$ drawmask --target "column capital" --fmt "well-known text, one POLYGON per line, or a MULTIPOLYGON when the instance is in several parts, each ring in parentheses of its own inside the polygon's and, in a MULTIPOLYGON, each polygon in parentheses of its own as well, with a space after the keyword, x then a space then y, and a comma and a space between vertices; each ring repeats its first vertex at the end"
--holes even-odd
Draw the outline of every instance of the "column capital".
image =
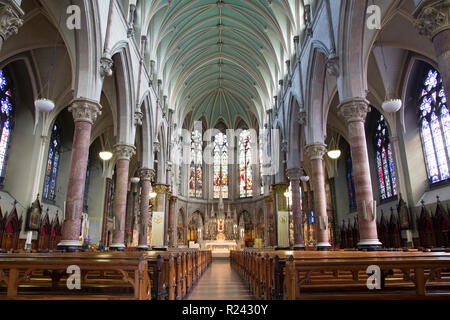
POLYGON ((345 100, 338 106, 338 115, 344 119, 347 123, 356 122, 364 122, 370 109, 369 102, 367 99, 361 97, 358 97, 345 100))
POLYGON ((289 187, 289 184, 287 183, 278 183, 273 185, 272 188, 275 192, 280 194, 284 194, 289 187))
POLYGON ((327 151, 327 146, 321 143, 316 143, 314 144, 306 145, 305 150, 306 153, 310 159, 311 160, 323 160, 323 158, 327 151))
POLYGON ((4 39, 2 40, 7 40, 11 36, 17 34, 19 29, 23 24, 23 19, 24 13, 22 9, 18 6, 16 2, 10 0, 5 4, 1 5, 0 10, 0 36, 4 39))
POLYGON ((158 194, 163 194, 168 193, 170 186, 165 184, 159 183, 158 183, 153 186, 153 190, 158 194))
POLYGON ((432 39, 439 33, 445 30, 450 29, 450 0, 422 0, 418 6, 413 14, 415 19, 414 24, 418 30, 420 34, 428 37, 432 39))
POLYGON ((75 122, 87 122, 93 124, 102 113, 102 106, 96 101, 84 98, 80 98, 72 101, 71 105, 68 110, 68 111, 72 113, 75 122))
POLYGON ((292 181, 296 181, 300 180, 300 179, 303 175, 303 169, 299 168, 290 168, 292 169, 287 169, 286 172, 289 180, 292 181))
POLYGON ((142 168, 138 170, 139 178, 140 176, 141 181, 151 181, 152 179, 155 175, 155 170, 146 168, 142 168))
POLYGON ((116 144, 114 147, 114 154, 116 155, 116 159, 119 160, 130 160, 136 152, 136 148, 134 146, 122 144, 116 144))

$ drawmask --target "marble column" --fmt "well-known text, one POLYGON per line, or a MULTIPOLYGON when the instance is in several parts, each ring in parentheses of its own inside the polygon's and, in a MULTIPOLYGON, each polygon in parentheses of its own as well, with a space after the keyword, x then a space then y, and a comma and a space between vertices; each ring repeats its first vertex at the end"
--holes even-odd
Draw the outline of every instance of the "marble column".
POLYGON ((130 160, 135 153, 135 146, 119 144, 114 146, 114 153, 116 157, 116 190, 114 206, 114 221, 113 242, 110 246, 110 249, 116 251, 123 251, 125 247, 124 243, 127 195, 127 190, 129 174, 129 168, 130 160))
POLYGON ((304 250, 305 248, 303 236, 302 215, 302 210, 300 188, 300 179, 303 174, 303 170, 298 168, 292 169, 287 169, 287 176, 291 183, 292 193, 292 208, 294 224, 294 250, 304 250))
POLYGON ((140 208, 139 239, 138 250, 144 251, 148 250, 148 234, 147 234, 149 219, 149 202, 151 185, 151 181, 155 174, 155 170, 146 168, 141 168, 138 173, 140 178, 141 184, 140 208))
POLYGON ((72 103, 68 110, 72 113, 75 124, 71 160, 68 182, 68 186, 66 198, 65 219, 62 229, 62 238, 57 248, 67 251, 73 251, 82 247, 79 239, 80 235, 84 193, 87 166, 88 160, 92 126, 101 112, 102 108, 98 102, 85 99, 75 99, 72 103))
MULTIPOLYGON (((153 212, 164 212, 164 218, 165 222, 165 226, 168 218, 168 216, 166 208, 166 196, 169 190, 169 186, 165 184, 159 183, 158 183, 154 185, 154 191, 155 191, 157 195, 154 201, 153 210, 153 212)), ((167 232, 166 227, 164 230, 164 244, 166 244, 166 237, 167 235, 166 230, 167 232)), ((165 246, 162 248, 156 248, 154 249, 161 250, 166 248, 166 246, 165 246)))
POLYGON ((175 196, 170 196, 169 203, 169 220, 168 229, 169 237, 169 241, 168 245, 171 247, 175 247, 176 245, 176 222, 175 220, 176 216, 175 212, 177 199, 179 199, 175 196))
MULTIPOLYGON (((285 194, 289 187, 290 186, 286 183, 276 183, 278 184, 274 184, 272 188, 274 197, 274 210, 275 208, 274 217, 274 231, 273 233, 276 240, 275 242, 277 247, 278 245, 278 212, 281 211, 287 211, 288 207, 287 204, 287 200, 284 194, 285 194)), ((289 237, 289 232, 288 235, 289 237)))
POLYGON ((268 238, 267 244, 272 247, 276 245, 275 232, 275 222, 273 205, 273 195, 271 194, 264 198, 265 202, 266 211, 267 217, 267 226, 266 226, 268 238))
POLYGON ((355 187, 359 225, 360 241, 357 246, 361 249, 374 249, 382 246, 378 239, 376 221, 376 214, 372 213, 374 203, 370 170, 364 123, 368 112, 370 111, 369 102, 363 98, 353 98, 342 102, 338 107, 338 114, 346 121, 348 129, 352 160, 355 177, 355 187))
POLYGON ((323 158, 327 151, 326 146, 320 143, 318 144, 313 144, 306 146, 306 152, 311 162, 312 175, 311 179, 314 195, 314 209, 316 220, 316 244, 317 250, 328 250, 332 247, 329 243, 328 228, 328 221, 326 201, 325 183, 323 165, 323 158))
POLYGON ((414 24, 419 31, 419 33, 430 38, 434 45, 440 73, 442 77, 444 87, 448 93, 450 90, 450 2, 447 0, 422 0, 421 2, 413 14, 415 18, 414 24))
POLYGON ((0 53, 4 43, 9 37, 18 33, 19 28, 23 25, 23 21, 22 17, 24 16, 24 12, 16 2, 15 0, 7 0, 0 4, 0 53))

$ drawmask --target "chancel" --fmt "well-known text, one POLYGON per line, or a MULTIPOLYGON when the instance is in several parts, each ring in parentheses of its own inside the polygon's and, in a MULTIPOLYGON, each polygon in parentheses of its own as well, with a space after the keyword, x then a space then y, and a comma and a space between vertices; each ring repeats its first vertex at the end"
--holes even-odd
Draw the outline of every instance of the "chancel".
MULTIPOLYGON (((448 0, 201 0, 0 0, 0 299, 65 299, 212 300, 261 299, 448 299, 450 291, 450 118, 447 96, 450 86, 450 4, 448 0), (80 290, 70 290, 67 286, 69 276, 80 281, 80 290)), ((215 310, 190 307, 185 312, 214 316, 215 310)))

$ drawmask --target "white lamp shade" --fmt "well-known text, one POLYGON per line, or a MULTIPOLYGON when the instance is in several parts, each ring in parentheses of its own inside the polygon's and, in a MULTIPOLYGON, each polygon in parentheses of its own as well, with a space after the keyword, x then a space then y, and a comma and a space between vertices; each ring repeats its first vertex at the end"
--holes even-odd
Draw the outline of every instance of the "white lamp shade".
POLYGON ((152 199, 156 198, 157 194, 156 192, 150 192, 149 197, 152 199))
POLYGON ((129 180, 131 180, 131 183, 136 184, 140 182, 140 178, 138 177, 133 177, 129 180))
POLYGON ((55 107, 55 105, 53 101, 46 99, 39 99, 35 101, 35 106, 38 111, 43 112, 48 112, 52 111, 55 107))
POLYGON ((394 99, 386 101, 382 104, 382 108, 385 112, 390 113, 395 113, 399 111, 401 109, 402 105, 402 100, 398 99, 394 99))
POLYGON ((303 176, 299 179, 304 182, 308 182, 310 179, 310 177, 308 176, 303 176))
POLYGON ((327 153, 330 158, 336 160, 334 159, 338 159, 341 155, 341 151, 339 150, 332 150, 327 153))
POLYGON ((109 161, 113 156, 113 154, 111 152, 107 151, 103 151, 99 153, 100 158, 105 161, 109 161))

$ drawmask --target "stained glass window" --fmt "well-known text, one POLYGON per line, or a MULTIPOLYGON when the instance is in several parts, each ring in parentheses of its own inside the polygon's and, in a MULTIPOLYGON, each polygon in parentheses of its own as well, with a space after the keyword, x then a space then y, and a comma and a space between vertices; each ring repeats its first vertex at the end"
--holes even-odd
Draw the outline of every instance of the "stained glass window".
POLYGON ((58 124, 54 124, 52 131, 47 162, 46 172, 44 182, 43 199, 50 200, 55 200, 56 196, 56 183, 57 177, 60 161, 61 143, 61 139, 60 128, 58 124))
POLYGON ((227 135, 220 132, 214 138, 214 148, 213 152, 214 158, 214 179, 213 183, 214 187, 214 198, 220 198, 221 191, 223 198, 228 198, 228 148, 227 135))
POLYGON ((442 80, 438 71, 430 68, 423 82, 423 86, 421 90, 421 96, 419 102, 419 112, 422 143, 428 175, 431 183, 439 182, 450 178, 449 168, 450 162, 450 118, 447 103, 446 94, 443 87, 442 80))
POLYGON ((347 155, 346 170, 346 174, 348 190, 349 202, 350 208, 355 208, 357 207, 356 200, 355 185, 354 180, 354 172, 352 162, 351 154, 350 150, 348 150, 347 155))
POLYGON ((202 197, 202 168, 203 158, 202 151, 203 153, 202 144, 202 133, 198 130, 193 130, 191 137, 191 161, 190 168, 189 191, 191 197, 200 198, 202 197))
POLYGON ((6 73, 2 70, 0 70, 0 104, 1 108, 0 117, 0 130, 1 134, 0 145, 0 183, 3 183, 6 175, 6 171, 7 153, 11 136, 14 120, 13 115, 14 117, 13 96, 13 92, 10 86, 10 82, 7 77, 6 73))
POLYGON ((239 139, 239 155, 240 193, 240 197, 243 198, 252 196, 253 180, 252 167, 251 150, 252 146, 252 142, 249 130, 245 130, 241 132, 239 139))
POLYGON ((388 199, 397 195, 397 186, 396 175, 391 143, 390 142, 388 128, 384 116, 380 114, 376 126, 374 141, 376 153, 376 159, 377 171, 381 200, 388 199))

